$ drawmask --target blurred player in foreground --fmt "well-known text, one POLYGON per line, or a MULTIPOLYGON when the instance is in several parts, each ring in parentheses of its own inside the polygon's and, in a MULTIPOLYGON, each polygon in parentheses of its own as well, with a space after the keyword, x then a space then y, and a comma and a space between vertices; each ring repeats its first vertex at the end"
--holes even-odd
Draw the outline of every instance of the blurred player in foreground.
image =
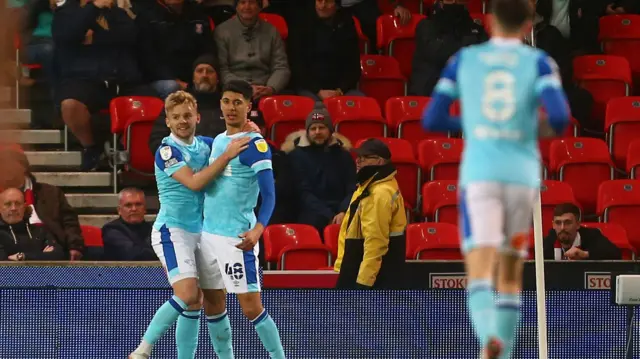
POLYGON ((467 299, 471 319, 485 358, 510 358, 520 314, 520 293, 522 285, 523 258, 527 256, 527 246, 534 201, 539 194, 541 168, 538 147, 538 109, 541 101, 549 117, 539 126, 560 135, 569 123, 570 114, 556 66, 553 60, 543 52, 520 43, 525 34, 530 31, 533 12, 528 0, 492 0, 492 39, 486 43, 462 49, 448 62, 432 95, 432 99, 424 114, 423 127, 428 130, 451 131, 463 130, 465 139, 460 178, 460 228, 468 278, 467 299), (457 97, 461 100, 462 119, 449 117, 449 107, 457 97), (494 271, 497 267, 498 302, 494 304, 494 271))
POLYGON ((247 148, 249 140, 245 139, 230 142, 214 162, 207 166, 213 139, 194 135, 196 126, 200 119, 197 110, 197 104, 193 96, 183 91, 179 91, 168 96, 165 102, 167 117, 166 122, 171 131, 170 136, 164 138, 155 155, 155 173, 161 206, 152 230, 152 243, 154 250, 166 271, 174 294, 167 302, 158 309, 147 329, 140 345, 128 358, 133 359, 149 358, 153 346, 166 331, 177 321, 176 338, 179 359, 190 359, 194 358, 197 347, 201 302, 197 279, 196 253, 202 228, 204 194, 200 191, 220 173, 232 159, 247 148))
POLYGON ((222 359, 234 359, 230 323, 226 312, 225 291, 235 293, 245 316, 252 322, 259 337, 271 358, 284 359, 285 357, 278 330, 274 322, 261 303, 258 261, 258 241, 268 223, 275 206, 275 188, 270 151, 267 142, 257 133, 248 133, 243 130, 251 109, 252 88, 249 83, 242 81, 229 81, 222 91, 221 107, 227 130, 215 138, 209 162, 215 162, 230 142, 240 138, 250 138, 248 148, 230 162, 220 176, 205 191, 204 216, 201 250, 206 266, 200 274, 200 283, 204 296, 205 312, 211 340, 217 355, 222 359), (262 200, 257 219, 254 213, 259 193, 262 200))

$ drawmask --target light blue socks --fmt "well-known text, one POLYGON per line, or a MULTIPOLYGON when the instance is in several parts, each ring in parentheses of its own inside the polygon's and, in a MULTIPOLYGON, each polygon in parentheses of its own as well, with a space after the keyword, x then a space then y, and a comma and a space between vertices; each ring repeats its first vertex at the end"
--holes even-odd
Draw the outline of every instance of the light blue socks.
POLYGON ((155 344, 168 330, 177 320, 181 313, 185 311, 188 306, 179 298, 174 295, 157 310, 146 331, 142 339, 147 343, 151 345, 155 344))
POLYGON ((271 359, 285 359, 284 351, 281 342, 278 330, 276 325, 266 310, 264 310, 258 317, 251 321, 254 326, 263 345, 269 354, 271 359))
POLYGON ((495 306, 493 296, 493 283, 489 280, 469 280, 467 287, 467 303, 472 323, 477 337, 480 343, 481 347, 485 347, 489 339, 496 336, 495 329, 495 306))
POLYGON ((520 294, 504 294, 500 293, 498 297, 496 308, 497 335, 504 345, 504 351, 500 358, 507 359, 511 357, 511 352, 513 348, 517 331, 518 324, 520 319, 520 294))
POLYGON ((207 316, 207 325, 211 342, 217 355, 221 359, 233 359, 234 357, 232 342, 232 333, 229 318, 226 311, 218 315, 207 316))
POLYGON ((200 321, 200 314, 201 310, 185 310, 177 320, 176 333, 176 342, 178 355, 178 359, 194 359, 198 344, 200 321))

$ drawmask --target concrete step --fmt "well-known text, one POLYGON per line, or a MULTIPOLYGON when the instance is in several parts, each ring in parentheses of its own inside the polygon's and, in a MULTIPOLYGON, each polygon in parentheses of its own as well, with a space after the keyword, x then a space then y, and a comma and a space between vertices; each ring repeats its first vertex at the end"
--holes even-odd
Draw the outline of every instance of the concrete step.
MULTIPOLYGON (((118 214, 113 214, 109 215, 79 215, 79 221, 81 225, 88 225, 102 228, 101 227, 105 224, 109 222, 118 218, 118 214)), ((146 215, 145 218, 147 221, 152 222, 155 220, 156 215, 146 215)))
MULTIPOLYGON (((118 194, 93 194, 66 194, 66 198, 72 207, 77 208, 85 208, 94 210, 97 209, 108 209, 110 213, 114 211, 118 205, 118 194)), ((157 196, 146 196, 147 210, 150 211, 157 211, 159 208, 159 201, 157 196)))
POLYGON ((31 110, 27 109, 0 109, 0 119, 2 126, 6 125, 10 125, 20 127, 29 127, 31 120, 31 110))
POLYGON ((113 185, 112 174, 107 172, 34 172, 33 174, 39 182, 46 183, 62 187, 108 187, 113 185))
POLYGON ((63 143, 63 136, 62 131, 58 130, 9 130, 5 131, 0 131, 0 140, 16 142, 20 144, 59 144, 63 143))
POLYGON ((34 166, 61 167, 70 167, 75 166, 77 167, 81 165, 81 152, 77 151, 72 152, 58 151, 24 151, 31 165, 34 166))

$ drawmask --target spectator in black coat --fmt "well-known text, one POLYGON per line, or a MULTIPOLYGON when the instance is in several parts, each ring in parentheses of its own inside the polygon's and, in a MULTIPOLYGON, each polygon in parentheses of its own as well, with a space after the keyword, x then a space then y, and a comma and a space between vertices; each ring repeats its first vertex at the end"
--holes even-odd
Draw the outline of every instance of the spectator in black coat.
POLYGON ((299 95, 310 97, 317 101, 341 95, 353 95, 364 96, 361 92, 357 91, 357 86, 361 73, 358 37, 354 22, 350 13, 336 5, 336 0, 316 1, 315 9, 305 11, 297 23, 290 31, 287 46, 290 66, 292 74, 292 86, 299 95))
POLYGON ((151 239, 152 223, 145 221, 144 217, 146 213, 145 195, 141 190, 134 188, 125 188, 119 194, 119 203, 118 210, 119 218, 104 225, 102 229, 102 234, 104 245, 104 259, 118 261, 148 261, 157 260, 157 257, 151 246, 151 239))
POLYGON ((464 46, 480 43, 489 39, 482 25, 474 22, 466 8, 460 0, 443 0, 434 5, 431 17, 423 20, 416 27, 416 50, 414 54, 409 90, 410 95, 430 96, 432 91, 440 77, 441 72, 449 58, 464 46))
POLYGON ((2 206, 0 212, 1 217, 0 224, 0 261, 8 260, 13 261, 36 260, 61 260, 65 259, 65 254, 61 246, 55 241, 54 237, 51 233, 47 232, 45 227, 41 225, 32 225, 29 220, 32 208, 26 204, 25 198, 23 192, 16 188, 9 188, 0 195, 2 206))
POLYGON ((136 20, 140 28, 141 62, 145 80, 149 81, 154 89, 163 99, 173 92, 186 89, 193 76, 193 63, 199 55, 208 54, 215 55, 215 45, 209 18, 204 14, 201 6, 197 3, 183 0, 164 0, 155 1, 149 6, 138 12, 136 20))
POLYGON ((341 223, 346 211, 356 186, 356 170, 354 162, 349 152, 351 144, 345 137, 333 132, 333 126, 328 111, 320 104, 308 115, 306 122, 306 130, 295 132, 289 135, 282 146, 282 150, 287 152, 293 173, 293 184, 296 191, 297 223, 312 225, 322 234, 326 225, 334 223, 341 223))
MULTIPOLYGON (((197 58, 193 65, 193 83, 188 87, 187 91, 195 97, 198 103, 198 111, 200 115, 200 121, 197 125, 196 130, 196 135, 208 136, 213 138, 227 129, 220 109, 220 94, 218 90, 218 76, 216 70, 216 64, 214 55, 205 54, 197 58)), ((166 114, 163 108, 163 110, 154 123, 149 140, 149 148, 154 154, 165 136, 169 136, 170 131, 166 124, 166 114)))
POLYGON ((557 206, 554 211, 553 228, 544 239, 544 258, 550 260, 617 260, 621 259, 621 251, 602 234, 598 228, 586 228, 580 226, 580 211, 578 207, 570 203, 566 203, 557 206))
POLYGON ((102 109, 108 109, 111 98, 126 95, 156 95, 147 87, 141 87, 141 74, 138 67, 136 51, 137 33, 134 21, 135 16, 129 8, 122 9, 116 6, 112 0, 68 0, 60 2, 55 11, 52 27, 52 33, 55 44, 56 61, 59 67, 61 81, 58 94, 61 104, 62 118, 84 149, 82 157, 82 170, 88 171, 96 168, 103 151, 103 145, 94 141, 91 124, 91 115, 102 109))

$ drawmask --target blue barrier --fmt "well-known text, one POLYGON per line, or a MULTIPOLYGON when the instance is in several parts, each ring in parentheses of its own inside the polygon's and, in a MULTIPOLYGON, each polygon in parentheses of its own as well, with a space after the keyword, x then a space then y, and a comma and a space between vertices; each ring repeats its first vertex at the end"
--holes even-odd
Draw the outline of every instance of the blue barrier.
MULTIPOLYGON (((111 267, 0 267, 0 359, 123 359, 137 344, 148 322, 157 308, 171 295, 161 268, 111 267)), ((467 316, 464 291, 458 290, 396 291, 268 290, 264 293, 265 305, 279 327, 288 358, 321 359, 379 358, 390 359, 426 358, 441 359, 476 359, 478 350, 467 316)), ((608 291, 553 291, 547 293, 550 358, 609 359, 624 357, 626 309, 611 305, 608 291)), ((228 303, 233 332, 236 358, 243 359, 267 358, 251 324, 244 318, 234 298, 230 297, 228 303)), ((524 292, 523 297, 523 315, 515 358, 537 358, 535 292, 524 292)), ((176 358, 172 331, 156 345, 152 359, 176 358)), ((197 358, 215 358, 203 322, 197 358)), ((636 342, 635 353, 640 353, 640 345, 636 342)))

